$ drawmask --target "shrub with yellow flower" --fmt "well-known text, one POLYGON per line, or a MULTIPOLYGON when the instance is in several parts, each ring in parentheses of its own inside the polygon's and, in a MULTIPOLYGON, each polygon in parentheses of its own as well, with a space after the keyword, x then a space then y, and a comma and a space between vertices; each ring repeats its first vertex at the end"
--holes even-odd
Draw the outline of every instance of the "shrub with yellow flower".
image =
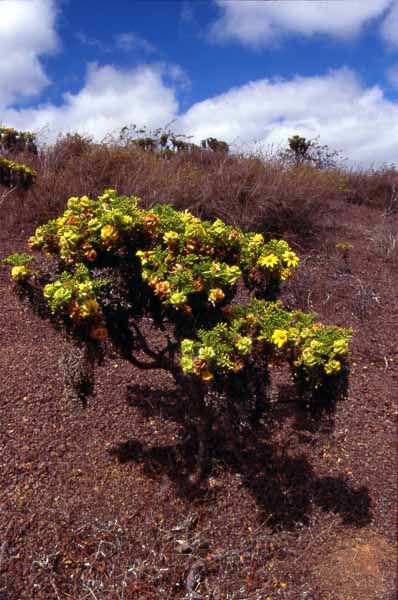
POLYGON ((49 318, 81 344, 86 344, 92 359, 99 360, 110 349, 138 367, 166 369, 186 391, 186 413, 191 422, 209 419, 209 428, 223 409, 237 416, 241 427, 244 412, 264 403, 266 386, 269 380, 269 365, 289 364, 301 395, 319 398, 320 391, 327 390, 328 396, 345 383, 348 369, 350 330, 318 323, 316 315, 287 310, 276 298, 280 282, 293 274, 300 261, 285 240, 265 239, 261 233, 245 232, 218 219, 208 222, 164 204, 154 206, 149 210, 140 208, 136 197, 118 196, 115 190, 107 190, 96 199, 86 196, 70 198, 64 214, 38 227, 28 246, 39 250, 46 256, 46 263, 29 270, 33 256, 20 254, 6 259, 20 294, 37 305, 38 313, 49 318), (153 345, 146 340, 147 326, 162 328, 162 333, 153 345))

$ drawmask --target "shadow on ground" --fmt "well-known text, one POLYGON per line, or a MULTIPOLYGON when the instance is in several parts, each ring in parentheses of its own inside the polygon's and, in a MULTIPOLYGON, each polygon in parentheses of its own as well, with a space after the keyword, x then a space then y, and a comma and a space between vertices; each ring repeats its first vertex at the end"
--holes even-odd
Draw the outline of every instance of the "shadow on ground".
MULTIPOLYGON (((289 398, 287 409, 268 414, 258 425, 236 435, 236 440, 227 439, 220 430, 215 432, 212 441, 212 465, 237 473, 242 484, 254 498, 262 513, 262 518, 273 528, 293 529, 299 524, 309 524, 313 505, 327 512, 333 512, 340 515, 343 523, 358 526, 368 525, 372 520, 370 496, 366 487, 355 489, 341 476, 319 477, 304 454, 305 446, 315 441, 311 434, 318 431, 324 415, 307 413, 302 408, 294 406, 289 398), (294 426, 302 437, 303 449, 294 455, 282 444, 278 445, 269 442, 271 432, 280 422, 283 412, 291 414, 293 410, 296 418, 294 426)), ((166 476, 174 485, 178 494, 197 500, 202 496, 208 501, 216 491, 209 488, 206 482, 194 487, 189 482, 189 476, 194 468, 197 445, 193 435, 189 434, 175 445, 146 445, 134 438, 114 446, 109 452, 121 463, 133 462, 142 464, 144 473, 153 478, 166 476)), ((128 391, 128 402, 142 411, 145 417, 159 417, 186 424, 186 418, 182 393, 177 390, 159 392, 143 386, 131 386, 128 391)), ((332 427, 333 419, 331 413, 326 415, 327 431, 332 427)))

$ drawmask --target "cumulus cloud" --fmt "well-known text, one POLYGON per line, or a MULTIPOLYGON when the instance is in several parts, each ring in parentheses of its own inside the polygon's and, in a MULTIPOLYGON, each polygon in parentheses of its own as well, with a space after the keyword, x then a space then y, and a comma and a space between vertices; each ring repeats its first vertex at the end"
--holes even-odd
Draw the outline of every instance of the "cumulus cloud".
POLYGON ((58 44, 55 28, 56 11, 53 0, 32 0, 28 1, 2 0, 0 4, 0 105, 7 105, 28 97, 37 96, 49 82, 40 62, 40 58, 43 54, 55 52, 58 44))
POLYGON ((221 11, 221 16, 211 27, 210 36, 217 40, 224 40, 233 39, 253 47, 263 46, 274 42, 285 34, 293 33, 308 36, 323 34, 345 38, 350 38, 358 34, 362 27, 370 20, 381 16, 394 0, 373 0, 369 2, 362 0, 345 0, 341 2, 333 0, 316 1, 310 0, 270 0, 261 2, 257 0, 236 0, 232 2, 227 0, 215 0, 221 11))
POLYGON ((167 65, 145 65, 129 70, 91 64, 88 69, 84 85, 78 92, 65 94, 61 105, 48 104, 32 108, 15 109, 9 108, 2 111, 5 122, 14 127, 38 131, 48 129, 47 140, 54 140, 60 132, 77 132, 92 135, 97 141, 127 125, 134 124, 152 129, 165 126, 174 121, 173 129, 191 136, 197 142, 211 135, 226 141, 235 149, 248 149, 263 146, 284 147, 289 136, 296 133, 309 138, 320 136, 321 143, 341 151, 353 164, 366 166, 397 162, 398 116, 398 103, 389 100, 378 86, 364 87, 353 71, 347 68, 332 71, 321 76, 305 77, 299 76, 286 80, 260 79, 232 89, 222 94, 197 103, 184 113, 180 113, 177 97, 181 82, 176 81, 179 71, 173 75, 167 65))
POLYGON ((79 132, 91 135, 100 140, 111 132, 117 131, 124 126, 134 124, 153 128, 166 125, 178 111, 175 89, 165 84, 161 67, 145 65, 129 70, 123 70, 110 66, 100 66, 92 64, 88 69, 84 86, 76 94, 66 93, 63 98, 64 102, 60 107, 50 104, 29 109, 16 110, 11 108, 4 111, 6 122, 13 126, 37 131, 48 128, 48 139, 53 139, 61 132, 79 132))
POLYGON ((398 4, 394 4, 389 12, 385 18, 381 26, 381 34, 384 39, 389 46, 393 48, 398 48, 398 4))
POLYGON ((257 80, 192 106, 178 121, 179 129, 194 136, 198 141, 211 135, 231 143, 238 148, 258 144, 262 146, 285 146, 287 138, 293 134, 300 134, 310 138, 320 136, 321 142, 341 151, 352 163, 366 165, 397 161, 396 142, 398 138, 398 104, 388 100, 378 86, 364 88, 353 71, 345 68, 317 77, 296 77, 290 80, 257 80))

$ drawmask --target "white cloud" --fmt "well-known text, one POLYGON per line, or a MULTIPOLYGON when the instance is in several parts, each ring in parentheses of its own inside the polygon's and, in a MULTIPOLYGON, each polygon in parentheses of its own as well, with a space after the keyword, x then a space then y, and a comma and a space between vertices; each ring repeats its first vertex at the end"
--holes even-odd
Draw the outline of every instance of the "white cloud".
POLYGON ((173 80, 167 65, 141 65, 132 70, 121 70, 114 67, 90 65, 84 86, 75 94, 65 94, 62 106, 48 104, 34 108, 17 110, 9 108, 3 111, 5 122, 11 126, 38 131, 47 127, 51 133, 46 139, 55 139, 58 133, 70 131, 93 135, 98 141, 113 132, 118 132, 123 126, 134 124, 152 129, 165 126, 175 120, 173 127, 176 131, 191 135, 196 143, 210 135, 226 141, 235 149, 275 146, 285 146, 288 137, 296 133, 309 138, 320 136, 321 143, 341 151, 353 164, 378 165, 387 162, 397 162, 398 116, 398 103, 387 99, 379 86, 365 88, 352 70, 345 68, 315 77, 297 77, 287 80, 256 80, 217 96, 195 104, 185 113, 180 114, 177 99, 178 82, 173 80))
POLYGON ((61 132, 79 132, 91 135, 100 140, 108 134, 119 130, 124 126, 134 124, 153 128, 166 125, 179 110, 174 90, 163 82, 163 72, 160 66, 150 66, 144 65, 128 71, 119 70, 112 66, 89 65, 84 87, 77 94, 65 93, 64 102, 61 106, 49 104, 35 108, 18 110, 12 109, 5 110, 4 114, 7 124, 19 128, 38 131, 47 128, 49 139, 53 139, 61 132))
POLYGON ((345 0, 341 1, 329 0, 318 1, 310 0, 270 0, 266 1, 250 0, 215 0, 222 12, 221 17, 211 26, 211 36, 217 40, 235 39, 244 44, 255 47, 262 46, 272 43, 285 34, 293 33, 309 36, 317 34, 326 34, 343 38, 350 38, 356 35, 369 20, 381 16, 394 0, 345 0))
POLYGON ((351 70, 345 68, 317 77, 298 77, 283 81, 257 80, 192 106, 177 122, 180 131, 193 135, 196 142, 211 135, 233 144, 237 148, 258 143, 262 146, 285 146, 288 137, 296 133, 311 138, 319 136, 322 143, 341 151, 353 163, 366 165, 397 161, 398 117, 398 104, 388 100, 379 87, 364 88, 351 70))
POLYGON ((384 39, 389 46, 393 48, 398 48, 398 4, 394 4, 384 20, 381 26, 381 34, 384 39))
POLYGON ((132 32, 127 32, 118 34, 115 39, 116 45, 119 49, 126 51, 137 50, 142 50, 149 53, 157 52, 155 46, 145 39, 132 32))
POLYGON ((0 105, 10 104, 24 98, 38 95, 49 82, 40 62, 40 55, 54 52, 57 47, 57 37, 55 31, 56 12, 53 0, 2 0, 0 4, 0 105))

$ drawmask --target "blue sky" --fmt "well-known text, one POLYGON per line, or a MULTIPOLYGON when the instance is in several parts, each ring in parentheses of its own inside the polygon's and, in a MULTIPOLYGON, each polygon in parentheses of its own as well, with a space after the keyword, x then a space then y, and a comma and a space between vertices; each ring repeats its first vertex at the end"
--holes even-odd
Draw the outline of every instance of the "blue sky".
POLYGON ((52 140, 61 132, 80 131, 99 139, 133 123, 150 128, 163 127, 172 122, 174 131, 189 134, 196 140, 212 135, 225 140, 238 149, 266 149, 284 144, 288 136, 294 133, 316 138, 347 155, 352 163, 367 166, 398 161, 398 0, 207 0, 182 1, 156 0, 0 0, 0 98, 1 120, 9 125, 40 131, 43 139, 52 140))

